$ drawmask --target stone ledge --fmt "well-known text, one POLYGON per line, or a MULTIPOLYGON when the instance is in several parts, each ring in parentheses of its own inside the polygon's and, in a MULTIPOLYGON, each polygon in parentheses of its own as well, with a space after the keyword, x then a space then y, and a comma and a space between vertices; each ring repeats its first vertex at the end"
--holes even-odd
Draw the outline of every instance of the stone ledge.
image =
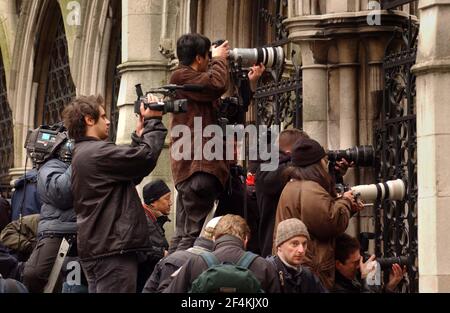
POLYGON ((156 70, 166 71, 170 68, 170 64, 166 63, 167 62, 149 61, 130 61, 121 64, 117 67, 119 71, 120 74, 123 74, 127 72, 143 71, 147 71, 156 70))
POLYGON ((424 75, 430 73, 437 73, 448 72, 450 75, 450 59, 436 59, 438 60, 434 60, 422 62, 419 63, 414 65, 411 69, 412 73, 413 73, 417 76, 418 75, 424 75))

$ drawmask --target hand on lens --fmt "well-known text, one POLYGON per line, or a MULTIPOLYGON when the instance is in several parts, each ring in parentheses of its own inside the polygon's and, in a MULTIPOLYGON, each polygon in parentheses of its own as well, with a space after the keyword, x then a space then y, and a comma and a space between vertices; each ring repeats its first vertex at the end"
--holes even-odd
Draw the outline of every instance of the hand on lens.
POLYGON ((349 167, 352 167, 354 164, 354 162, 348 163, 348 161, 344 158, 340 160, 342 161, 336 161, 335 170, 339 171, 339 173, 343 176, 345 175, 349 167))
POLYGON ((255 65, 251 67, 249 73, 248 72, 248 77, 250 81, 257 81, 265 71, 265 67, 261 62, 259 65, 255 65))
POLYGON ((386 290, 393 291, 401 281, 403 277, 406 272, 406 266, 403 267, 403 270, 399 264, 396 263, 392 265, 391 270, 389 277, 389 281, 386 286, 386 290))
POLYGON ((217 46, 212 46, 211 50, 212 54, 212 58, 218 57, 227 58, 229 53, 229 45, 227 40, 225 40, 220 46, 216 47, 217 46))

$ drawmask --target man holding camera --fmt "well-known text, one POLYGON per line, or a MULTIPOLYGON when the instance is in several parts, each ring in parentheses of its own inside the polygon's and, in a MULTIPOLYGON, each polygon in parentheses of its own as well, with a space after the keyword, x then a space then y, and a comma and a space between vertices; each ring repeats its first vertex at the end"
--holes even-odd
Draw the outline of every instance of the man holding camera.
MULTIPOLYGON (((70 103, 63 112, 64 122, 72 139, 76 140, 72 165, 72 188, 78 228, 78 250, 82 265, 88 281, 90 293, 103 292, 136 292, 137 270, 138 266, 137 253, 151 249, 146 218, 135 186, 154 169, 163 146, 167 131, 161 121, 162 112, 145 109, 141 103, 140 111, 141 115, 137 123, 136 131, 132 135, 132 146, 118 145, 104 141, 108 136, 110 122, 106 116, 103 97, 99 96, 80 96, 70 103)), ((148 102, 156 102, 156 98, 149 95, 148 102)))
MULTIPOLYGON (((49 278, 50 273, 53 267, 62 241, 64 237, 68 239, 75 236, 77 231, 76 220, 76 216, 73 207, 71 187, 70 181, 71 177, 72 169, 70 165, 72 156, 72 142, 70 141, 64 128, 62 127, 56 137, 55 142, 52 148, 39 163, 37 182, 37 189, 38 195, 42 203, 40 218, 37 231, 37 243, 29 259, 25 264, 23 276, 23 280, 29 291, 34 293, 43 292, 49 278)), ((59 291, 62 283, 60 279, 58 285, 59 291)), ((38 140, 31 134, 32 140, 38 140)), ((39 134, 35 129, 34 134, 39 134)))
POLYGON ((176 233, 171 242, 169 252, 177 250, 185 250, 191 247, 200 233, 204 220, 213 207, 216 200, 224 188, 229 176, 229 167, 226 160, 207 160, 203 154, 203 148, 209 139, 202 136, 203 129, 209 125, 217 125, 217 117, 218 101, 222 94, 227 90, 229 78, 229 68, 227 59, 229 48, 227 40, 219 46, 213 46, 211 50, 211 60, 209 54, 211 46, 210 40, 205 36, 198 34, 184 34, 177 40, 177 55, 181 64, 171 75, 170 83, 179 85, 190 84, 203 85, 203 92, 193 92, 179 91, 176 97, 188 99, 188 112, 174 115, 171 124, 172 130, 181 124, 189 127, 192 135, 190 140, 191 148, 190 159, 175 159, 173 148, 177 141, 187 139, 182 137, 171 137, 171 164, 174 182, 178 192, 176 216, 176 233), (201 134, 195 134, 194 120, 197 116, 201 122, 201 134), (200 143, 194 141, 194 136, 198 136, 202 139, 200 143))
MULTIPOLYGON (((360 245, 357 239, 352 237, 345 233, 336 238, 335 255, 336 270, 335 275, 335 284, 332 290, 335 293, 370 293, 377 292, 377 290, 367 285, 365 279, 372 270, 371 263, 375 260, 375 256, 373 254, 365 263, 360 253, 360 245)), ((403 278, 406 271, 406 266, 402 269, 399 264, 393 264, 391 270, 388 283, 384 287, 383 292, 396 292, 396 288, 403 278)))

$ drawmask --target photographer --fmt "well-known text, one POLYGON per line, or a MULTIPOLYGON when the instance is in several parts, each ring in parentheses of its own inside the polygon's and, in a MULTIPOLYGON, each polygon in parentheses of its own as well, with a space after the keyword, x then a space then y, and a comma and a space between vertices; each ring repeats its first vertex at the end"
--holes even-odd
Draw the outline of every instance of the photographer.
MULTIPOLYGON (((344 233, 336 238, 335 254, 336 264, 335 283, 332 292, 337 293, 370 293, 377 292, 376 289, 366 284, 365 279, 370 271, 370 264, 375 258, 375 256, 371 256, 365 263, 360 253, 360 245, 357 239, 350 236, 344 233)), ((406 266, 402 269, 399 264, 392 264, 391 271, 388 282, 384 287, 383 292, 396 292, 396 288, 403 278, 403 276, 406 272, 406 266)))
MULTIPOLYGON (((71 181, 72 168, 70 165, 72 156, 71 152, 72 144, 64 132, 65 139, 56 142, 54 148, 55 152, 51 154, 46 162, 38 168, 37 187, 38 196, 43 204, 41 210, 37 233, 38 240, 34 249, 24 268, 23 280, 30 292, 37 293, 43 291, 55 262, 61 243, 62 239, 77 235, 76 216, 73 207, 73 200, 70 179, 71 181)), ((61 279, 58 284, 58 288, 60 291, 61 284, 61 279)))
MULTIPOLYGON (((291 154, 291 167, 287 168, 285 173, 290 180, 283 189, 278 205, 276 214, 275 229, 281 221, 291 218, 298 218, 306 225, 311 237, 305 257, 304 265, 318 275, 325 288, 330 289, 334 284, 334 244, 335 238, 346 230, 350 217, 363 208, 363 204, 356 200, 352 191, 345 192, 342 197, 337 197, 333 181, 328 172, 328 157, 323 148, 317 141, 303 137, 294 144, 291 154)), ((272 250, 276 253, 276 246, 272 250)), ((273 233, 275 239, 277 234, 273 233)))
MULTIPOLYGON (((177 55, 180 61, 180 65, 173 73, 170 80, 171 84, 181 85, 188 84, 196 84, 204 86, 204 90, 200 93, 181 91, 177 93, 177 98, 183 98, 188 100, 188 112, 179 114, 173 115, 171 124, 172 130, 179 125, 187 126, 190 130, 192 135, 190 140, 191 150, 190 158, 178 160, 173 157, 173 151, 171 151, 171 165, 175 186, 178 192, 176 216, 176 233, 171 242, 169 252, 177 250, 185 250, 191 247, 200 233, 202 225, 207 215, 213 207, 215 201, 224 189, 229 176, 229 167, 226 160, 206 160, 203 154, 203 148, 208 139, 203 137, 201 144, 194 145, 194 118, 197 117, 201 119, 202 134, 205 127, 217 124, 217 117, 218 101, 220 97, 227 89, 229 78, 229 71, 227 59, 229 47, 227 41, 217 47, 212 47, 210 61, 209 52, 212 44, 207 37, 199 34, 184 34, 177 40, 177 55), (200 159, 194 157, 199 151, 201 155, 200 159)), ((171 137, 171 150, 177 141, 186 139, 182 137, 171 137)))
MULTIPOLYGON (((142 103, 140 110, 141 115, 138 120, 136 130, 132 135, 132 146, 118 145, 103 140, 108 139, 109 124, 104 107, 104 99, 100 96, 80 96, 71 102, 63 111, 64 122, 68 129, 70 137, 76 140, 72 164, 73 172, 72 179, 73 203, 77 215, 78 235, 78 253, 88 281, 90 293, 115 292, 136 292, 137 272, 138 263, 137 252, 151 250, 147 223, 140 199, 135 186, 154 169, 162 149, 167 131, 161 121, 162 112, 145 109, 142 103)), ((158 101, 155 97, 148 95, 149 101, 158 101)))

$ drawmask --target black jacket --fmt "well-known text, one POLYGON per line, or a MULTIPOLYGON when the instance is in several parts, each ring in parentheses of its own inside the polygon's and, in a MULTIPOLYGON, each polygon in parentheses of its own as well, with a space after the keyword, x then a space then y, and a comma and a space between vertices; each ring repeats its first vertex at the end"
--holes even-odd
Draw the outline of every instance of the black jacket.
POLYGON ((145 286, 143 290, 144 293, 149 293, 160 292, 164 289, 170 284, 171 280, 171 275, 177 270, 189 259, 193 256, 197 255, 201 251, 212 251, 213 247, 213 241, 202 237, 198 237, 194 243, 193 247, 186 250, 178 250, 164 258, 159 261, 156 265, 150 277, 147 281, 145 286))
POLYGON ((135 186, 139 182, 153 170, 163 147, 167 131, 160 119, 151 119, 146 121, 142 137, 132 136, 132 146, 120 145, 88 137, 76 142, 72 162, 72 188, 74 200, 74 207, 77 215, 78 237, 78 250, 81 260, 88 260, 110 255, 120 254, 128 252, 150 250, 148 227, 142 205, 135 186))
POLYGON ((374 293, 375 291, 367 286, 364 281, 362 281, 358 279, 350 280, 346 278, 337 270, 335 272, 335 284, 331 292, 336 293, 374 293))
MULTIPOLYGON (((163 292, 166 293, 185 293, 189 291, 194 280, 204 271, 208 268, 208 267, 204 260, 199 254, 189 259, 180 269, 180 270, 171 283, 163 292)), ((243 248, 243 242, 237 237, 229 235, 223 235, 214 244, 214 249, 213 253, 220 262, 228 262, 236 264, 245 252, 243 248)), ((249 269, 261 283, 261 288, 267 293, 276 293, 280 292, 280 286, 274 268, 264 259, 258 256, 250 265, 249 269)))
POLYGON ((38 226, 38 236, 49 234, 73 234, 77 233, 76 216, 73 206, 73 200, 71 188, 71 178, 72 168, 67 164, 55 158, 48 161, 38 170, 37 189, 39 197, 42 203, 40 220, 38 226))
POLYGON ((289 164, 290 160, 290 156, 280 152, 278 169, 274 171, 261 171, 261 166, 258 167, 255 176, 255 183, 257 203, 259 211, 259 225, 258 229, 260 253, 262 257, 266 257, 272 255, 273 236, 275 219, 278 202, 282 192, 288 180, 284 178, 283 172, 289 164))
POLYGON ((299 270, 286 266, 281 260, 278 256, 271 256, 265 259, 273 265, 276 270, 278 277, 280 281, 281 291, 284 293, 328 293, 328 291, 322 284, 316 275, 315 275, 307 268, 301 266, 299 270))

